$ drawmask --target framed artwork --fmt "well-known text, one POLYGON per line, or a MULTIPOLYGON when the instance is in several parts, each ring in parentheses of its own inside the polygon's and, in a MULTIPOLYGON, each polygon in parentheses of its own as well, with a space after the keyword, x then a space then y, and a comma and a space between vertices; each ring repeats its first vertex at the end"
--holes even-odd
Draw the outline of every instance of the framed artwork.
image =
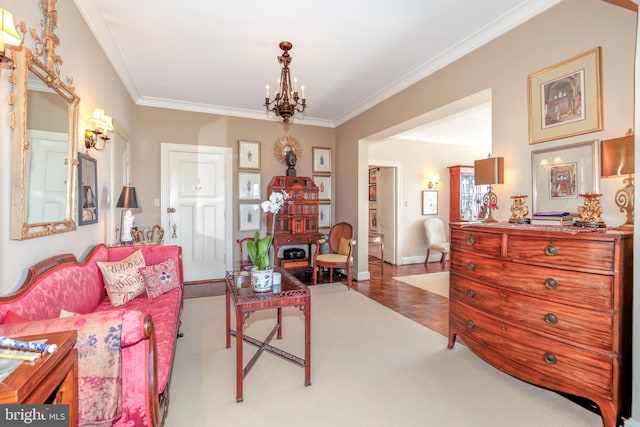
POLYGON ((239 169, 253 169, 260 170, 260 141, 247 141, 239 140, 238 143, 238 157, 239 161, 238 165, 239 169))
POLYGON ((239 207, 239 231, 258 231, 260 228, 260 204, 256 203, 255 204, 251 203, 252 204, 240 204, 239 207))
POLYGON ((331 227, 331 203, 320 203, 319 206, 319 224, 318 224, 320 228, 326 228, 331 227))
POLYGON ((312 173, 331 173, 331 148, 312 147, 312 156, 313 168, 312 173))
POLYGON ((438 211, 438 190, 426 190, 422 192, 422 215, 437 215, 438 211))
POLYGON ((370 184, 369 187, 369 200, 370 202, 374 202, 377 201, 377 186, 374 184, 370 184))
POLYGON ((528 76, 529 120, 529 144, 533 144, 602 130, 601 61, 601 48, 598 47, 579 55, 534 73, 528 76))
POLYGON ((331 200, 331 176, 312 176, 314 183, 318 186, 319 190, 319 200, 331 200))
POLYGON ((78 153, 78 224, 81 225, 93 224, 98 222, 98 204, 97 181, 97 160, 83 153, 78 153))
POLYGON ((369 212, 369 230, 377 230, 377 210, 375 209, 370 209, 369 212))
POLYGON ((260 173, 246 172, 238 172, 239 198, 241 200, 252 200, 261 198, 261 177, 260 173))
POLYGON ((375 184, 377 180, 377 176, 378 168, 370 168, 369 171, 369 184, 375 184))
POLYGON ((566 212, 575 213, 581 202, 578 198, 581 193, 599 193, 600 158, 599 141, 594 140, 586 142, 539 150, 535 150, 531 152, 533 193, 532 201, 534 214, 538 212, 566 212))

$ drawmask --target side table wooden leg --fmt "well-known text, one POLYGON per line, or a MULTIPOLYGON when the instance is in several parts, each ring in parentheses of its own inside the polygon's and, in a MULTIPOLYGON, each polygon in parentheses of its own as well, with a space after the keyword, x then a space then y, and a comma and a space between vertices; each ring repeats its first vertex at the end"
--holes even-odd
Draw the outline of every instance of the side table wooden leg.
POLYGON ((243 316, 240 310, 236 306, 236 377, 237 391, 236 402, 243 402, 243 316))
POLYGON ((230 324, 230 292, 227 288, 225 295, 226 295, 225 300, 226 298, 226 328, 225 332, 226 340, 226 348, 230 348, 231 343, 230 324))
POLYGON ((305 367, 304 365, 305 373, 305 386, 311 386, 311 326, 311 299, 309 296, 305 305, 305 312, 304 310, 305 318, 305 367))
POLYGON ((277 309, 277 318, 278 326, 277 339, 282 339, 282 309, 283 308, 279 307, 277 309))

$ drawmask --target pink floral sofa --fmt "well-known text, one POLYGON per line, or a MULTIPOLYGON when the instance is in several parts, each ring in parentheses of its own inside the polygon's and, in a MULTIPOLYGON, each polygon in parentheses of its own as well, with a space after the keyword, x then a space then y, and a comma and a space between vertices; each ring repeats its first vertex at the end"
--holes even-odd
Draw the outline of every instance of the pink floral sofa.
POLYGON ((180 246, 138 246, 110 247, 100 244, 91 249, 85 260, 80 262, 71 254, 56 255, 31 267, 24 283, 14 294, 0 298, 0 335, 14 337, 63 330, 75 329, 78 333, 77 347, 79 358, 79 425, 158 426, 163 424, 167 414, 170 380, 182 306, 183 280, 181 250, 180 246), (112 263, 130 258, 140 248, 145 265, 152 269, 169 265, 174 266, 171 280, 179 285, 153 294, 142 294, 115 307, 105 289, 102 272, 98 263, 112 263))

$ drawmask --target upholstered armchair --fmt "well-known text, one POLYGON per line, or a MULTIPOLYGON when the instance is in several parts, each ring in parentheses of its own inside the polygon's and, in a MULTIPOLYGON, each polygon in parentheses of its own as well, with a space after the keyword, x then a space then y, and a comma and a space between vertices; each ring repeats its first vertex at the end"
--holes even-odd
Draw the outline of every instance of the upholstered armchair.
POLYGON ((347 285, 349 289, 351 288, 352 274, 351 269, 353 262, 352 249, 356 242, 353 238, 353 229, 351 224, 344 222, 334 225, 330 230, 328 236, 328 240, 330 252, 326 254, 320 254, 320 247, 327 241, 321 238, 317 243, 314 257, 313 266, 314 285, 317 284, 317 278, 318 270, 325 268, 329 268, 330 276, 330 282, 333 282, 333 269, 345 269, 347 277, 347 285))
POLYGON ((442 253, 440 261, 443 265, 450 250, 450 244, 448 240, 443 220, 438 217, 432 217, 425 220, 424 225, 427 244, 427 250, 424 264, 426 265, 429 259, 430 251, 434 250, 442 253))

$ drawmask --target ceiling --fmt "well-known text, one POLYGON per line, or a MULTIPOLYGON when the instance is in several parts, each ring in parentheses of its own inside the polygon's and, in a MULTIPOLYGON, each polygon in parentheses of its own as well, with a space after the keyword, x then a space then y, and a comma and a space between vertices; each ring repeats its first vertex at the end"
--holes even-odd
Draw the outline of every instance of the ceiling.
MULTIPOLYGON (((284 5, 262 0, 223 1, 216 0, 179 2, 164 0, 74 0, 77 6, 136 104, 253 118, 275 120, 263 109, 265 86, 275 87, 281 68, 277 61, 279 41, 293 42, 291 71, 306 88, 307 110, 303 115, 296 115, 292 122, 332 127, 337 126, 483 44, 556 4, 560 0, 348 0, 299 1, 284 5)), ((441 134, 447 121, 440 120, 414 138, 430 138, 431 131, 441 134)), ((468 111, 477 119, 483 112, 468 111)), ((464 126, 454 125, 452 129, 463 130, 464 126)))

